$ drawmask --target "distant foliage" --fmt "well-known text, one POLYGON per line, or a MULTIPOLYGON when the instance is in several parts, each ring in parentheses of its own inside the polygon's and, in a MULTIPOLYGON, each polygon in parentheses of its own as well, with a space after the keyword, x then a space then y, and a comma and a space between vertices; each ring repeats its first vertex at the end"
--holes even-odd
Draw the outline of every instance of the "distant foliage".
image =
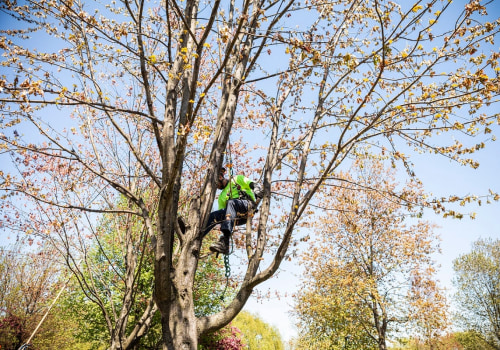
POLYGON ((240 329, 241 329, 243 338, 249 349, 262 349, 283 350, 284 348, 283 341, 278 329, 262 320, 259 316, 245 311, 242 311, 232 323, 240 329))
POLYGON ((482 339, 486 340, 493 348, 500 349, 500 240, 486 239, 481 239, 473 243, 471 252, 460 256, 454 261, 455 278, 454 283, 457 288, 457 292, 455 296, 457 301, 458 317, 465 330, 474 330, 476 335, 481 335, 482 339))
POLYGON ((423 193, 417 183, 408 183, 402 188, 395 182, 393 169, 387 169, 376 159, 364 158, 360 155, 351 171, 339 175, 339 183, 345 182, 351 186, 334 186, 326 191, 323 206, 329 210, 312 225, 316 236, 302 257, 305 268, 303 285, 297 295, 295 308, 300 324, 300 349, 341 349, 346 348, 387 350, 388 338, 397 334, 401 330, 411 331, 427 343, 438 337, 447 325, 447 302, 441 289, 434 279, 435 270, 433 265, 432 254, 438 251, 437 239, 431 223, 418 219, 418 204, 423 193))
POLYGON ((58 348, 62 349, 69 348, 76 349, 76 342, 72 335, 78 325, 71 319, 61 317, 58 305, 56 305, 47 313, 49 307, 59 291, 63 288, 65 281, 60 281, 65 277, 60 272, 60 266, 52 259, 53 253, 41 248, 36 254, 25 250, 22 242, 18 241, 14 244, 0 248, 0 350, 16 350, 28 340, 46 313, 47 315, 43 323, 41 324, 31 342, 37 350, 54 349, 58 348))
POLYGON ((228 326, 210 334, 205 336, 200 339, 199 348, 201 350, 242 350, 247 348, 243 342, 241 336, 241 331, 236 327, 232 326, 228 326))

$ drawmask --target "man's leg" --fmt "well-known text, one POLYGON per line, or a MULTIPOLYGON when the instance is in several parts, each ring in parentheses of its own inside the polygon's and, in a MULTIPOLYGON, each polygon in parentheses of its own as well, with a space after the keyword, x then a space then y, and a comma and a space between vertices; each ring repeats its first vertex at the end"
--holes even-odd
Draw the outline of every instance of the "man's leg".
MULTIPOLYGON (((222 224, 224 222, 226 215, 226 209, 221 209, 223 210, 218 210, 210 213, 208 223, 203 233, 202 239, 210 232, 212 228, 218 224, 222 224)), ((227 245, 225 242, 225 235, 220 237, 219 241, 213 244, 209 247, 210 251, 225 254, 229 254, 229 241, 230 233, 227 239, 227 245)))
POLYGON ((221 224, 221 231, 223 235, 219 241, 211 246, 210 245, 210 250, 217 253, 221 253, 226 255, 229 254, 229 242, 238 213, 242 214, 246 214, 248 211, 248 201, 244 200, 235 199, 227 201, 227 206, 223 214, 223 218, 221 224))
POLYGON ((210 213, 208 222, 203 232, 202 238, 204 238, 216 225, 221 223, 223 222, 225 218, 226 211, 225 209, 221 209, 210 213))
POLYGON ((224 243, 229 245, 229 240, 233 230, 235 223, 236 219, 238 218, 238 214, 248 214, 248 200, 233 199, 228 201, 227 204, 224 221, 221 224, 221 231, 224 236, 224 243))

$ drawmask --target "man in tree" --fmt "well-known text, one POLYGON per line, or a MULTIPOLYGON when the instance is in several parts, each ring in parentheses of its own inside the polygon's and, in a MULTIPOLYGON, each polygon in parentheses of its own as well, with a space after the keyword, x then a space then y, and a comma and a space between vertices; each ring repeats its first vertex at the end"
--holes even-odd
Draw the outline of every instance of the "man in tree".
POLYGON ((217 187, 222 191, 218 198, 218 203, 219 209, 210 213, 208 223, 203 234, 203 238, 213 227, 220 223, 222 234, 218 242, 210 246, 210 250, 217 253, 229 254, 229 242, 234 226, 242 223, 242 220, 246 221, 249 211, 254 208, 256 201, 255 195, 253 191, 254 187, 254 182, 243 175, 230 176, 230 179, 226 178, 226 169, 222 167, 218 174, 217 187))

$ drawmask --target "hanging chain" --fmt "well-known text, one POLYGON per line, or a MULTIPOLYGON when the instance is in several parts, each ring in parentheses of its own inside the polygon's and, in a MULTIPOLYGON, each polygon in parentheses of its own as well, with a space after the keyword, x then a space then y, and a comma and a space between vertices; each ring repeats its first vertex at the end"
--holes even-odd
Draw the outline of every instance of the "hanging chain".
POLYGON ((229 255, 224 255, 225 272, 225 276, 228 280, 231 274, 231 270, 229 262, 229 255))
POLYGON ((226 285, 224 290, 220 298, 221 301, 224 301, 225 294, 227 290, 229 283, 229 279, 231 274, 231 270, 229 260, 229 254, 225 255, 224 256, 225 273, 226 281, 226 285))
POLYGON ((225 294, 227 290, 229 283, 229 279, 231 272, 229 261, 229 255, 224 255, 225 273, 226 281, 226 285, 224 290, 220 298, 221 301, 224 301, 225 294))

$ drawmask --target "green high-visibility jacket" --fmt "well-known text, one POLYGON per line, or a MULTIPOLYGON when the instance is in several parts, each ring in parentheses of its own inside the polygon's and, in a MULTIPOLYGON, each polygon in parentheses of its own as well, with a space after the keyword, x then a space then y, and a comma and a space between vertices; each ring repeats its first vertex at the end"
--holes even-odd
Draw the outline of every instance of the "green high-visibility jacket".
POLYGON ((249 185, 254 182, 242 175, 238 175, 232 178, 228 183, 219 196, 218 201, 219 209, 225 209, 229 199, 240 199, 240 191, 237 185, 239 185, 242 191, 249 195, 249 197, 255 202, 255 195, 249 185))

